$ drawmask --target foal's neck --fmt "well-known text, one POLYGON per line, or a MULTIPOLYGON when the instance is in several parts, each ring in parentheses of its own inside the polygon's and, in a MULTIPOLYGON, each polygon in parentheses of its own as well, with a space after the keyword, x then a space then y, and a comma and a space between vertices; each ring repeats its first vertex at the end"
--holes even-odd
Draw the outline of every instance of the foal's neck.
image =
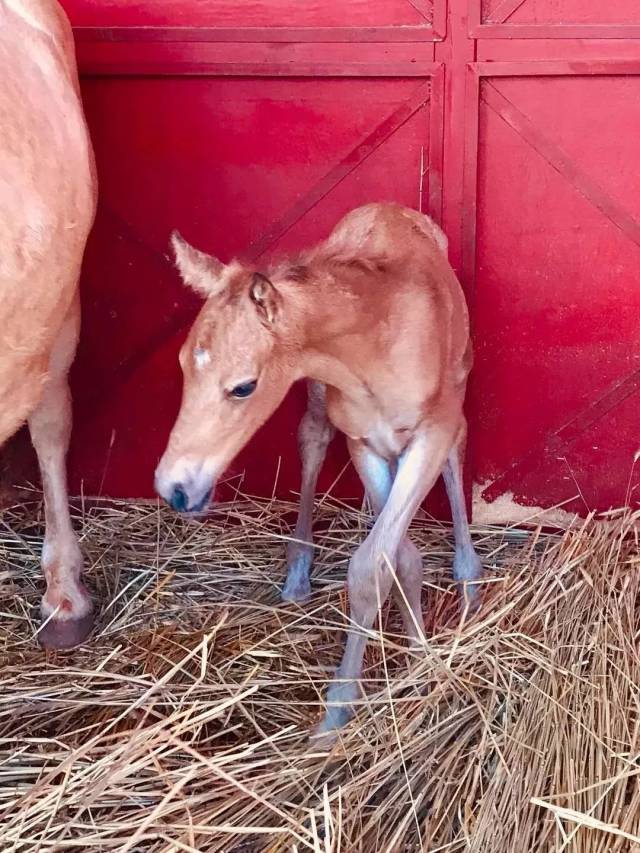
POLYGON ((285 332, 291 342, 296 342, 300 358, 300 375, 328 384, 350 395, 360 394, 363 384, 355 373, 357 338, 375 325, 376 320, 371 311, 372 306, 356 288, 351 287, 348 278, 344 280, 336 276, 315 275, 302 282, 290 280, 277 284, 283 295, 288 320, 285 332))

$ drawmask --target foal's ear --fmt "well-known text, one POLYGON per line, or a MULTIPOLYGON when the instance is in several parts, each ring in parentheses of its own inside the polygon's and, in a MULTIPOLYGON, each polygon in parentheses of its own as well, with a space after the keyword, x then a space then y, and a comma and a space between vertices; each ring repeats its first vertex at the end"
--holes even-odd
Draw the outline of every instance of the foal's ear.
POLYGON ((281 296, 270 280, 265 276, 260 273, 254 273, 250 289, 250 297, 256 308, 262 322, 266 325, 273 325, 278 315, 281 305, 281 296))
POLYGON ((185 241, 177 231, 173 231, 170 239, 174 254, 177 268, 185 284, 200 295, 206 298, 218 292, 223 288, 225 283, 222 275, 225 267, 218 259, 195 248, 185 241))

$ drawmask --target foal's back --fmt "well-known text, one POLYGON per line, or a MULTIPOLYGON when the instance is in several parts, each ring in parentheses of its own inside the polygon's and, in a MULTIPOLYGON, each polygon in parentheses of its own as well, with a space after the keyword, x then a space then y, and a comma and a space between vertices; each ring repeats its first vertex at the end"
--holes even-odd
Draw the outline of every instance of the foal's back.
POLYGON ((415 210, 390 202, 368 204, 352 210, 338 222, 325 244, 330 250, 350 252, 359 250, 366 254, 394 257, 399 258, 409 254, 416 246, 430 254, 433 249, 446 256, 448 245, 447 238, 431 218, 415 210))
POLYGON ((395 374, 401 385, 413 379, 431 390, 445 385, 456 389, 464 385, 472 360, 467 306, 461 287, 447 257, 447 238, 433 220, 420 212, 392 203, 372 203, 351 211, 335 227, 329 238, 312 252, 317 264, 336 263, 350 268, 335 277, 340 287, 340 280, 368 307, 362 313, 361 353, 364 366, 377 363, 384 374, 395 374))

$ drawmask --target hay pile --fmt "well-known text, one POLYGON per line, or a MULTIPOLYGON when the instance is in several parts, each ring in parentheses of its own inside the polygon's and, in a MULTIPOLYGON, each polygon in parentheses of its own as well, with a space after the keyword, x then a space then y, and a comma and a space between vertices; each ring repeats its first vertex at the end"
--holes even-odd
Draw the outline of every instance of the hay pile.
POLYGON ((640 664, 638 627, 640 574, 634 517, 621 517, 607 530, 582 522, 566 534, 544 535, 538 530, 476 530, 475 537, 489 574, 482 612, 462 627, 450 576, 451 540, 449 529, 426 519, 416 521, 414 535, 425 556, 425 606, 428 640, 420 652, 406 652, 395 609, 383 611, 384 636, 370 642, 366 660, 367 702, 331 756, 310 753, 305 734, 319 716, 327 678, 340 655, 346 603, 343 582, 347 559, 367 524, 363 514, 325 499, 316 513, 321 531, 313 599, 304 607, 277 603, 292 505, 244 500, 218 510, 209 524, 187 523, 152 505, 98 504, 78 510, 89 580, 101 603, 98 631, 86 649, 45 655, 32 638, 42 584, 38 565, 41 525, 38 507, 4 512, 0 534, 0 848, 4 851, 332 851, 406 851, 502 853, 640 851, 640 664))

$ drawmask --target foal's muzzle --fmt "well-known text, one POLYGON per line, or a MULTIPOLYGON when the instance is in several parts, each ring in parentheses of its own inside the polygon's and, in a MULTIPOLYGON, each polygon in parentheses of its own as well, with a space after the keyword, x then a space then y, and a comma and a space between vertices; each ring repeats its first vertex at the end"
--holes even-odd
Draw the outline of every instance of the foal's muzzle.
POLYGON ((181 485, 175 485, 169 498, 168 502, 172 509, 177 512, 182 513, 187 511, 188 503, 188 497, 186 492, 181 485))
POLYGON ((175 484, 167 500, 167 502, 173 510, 179 513, 198 513, 205 509, 211 498, 211 490, 206 491, 199 501, 191 505, 189 502, 189 496, 186 490, 182 484, 175 484))

